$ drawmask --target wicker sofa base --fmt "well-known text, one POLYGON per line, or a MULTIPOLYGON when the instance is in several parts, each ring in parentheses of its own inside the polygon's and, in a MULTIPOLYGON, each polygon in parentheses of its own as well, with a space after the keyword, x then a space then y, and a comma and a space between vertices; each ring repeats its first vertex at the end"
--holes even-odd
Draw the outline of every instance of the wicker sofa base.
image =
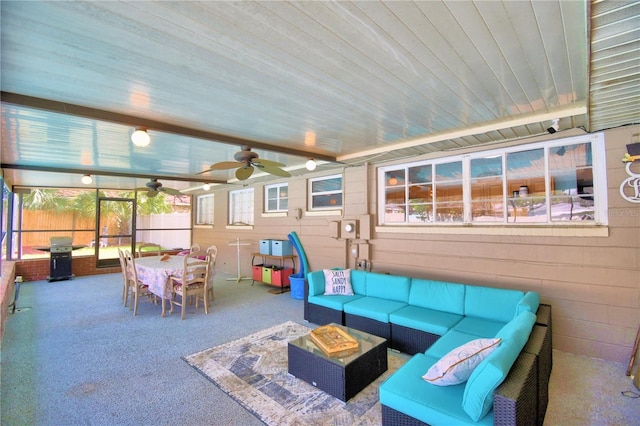
POLYGON ((344 325, 359 330, 387 339, 387 341, 391 341, 391 328, 390 323, 385 323, 375 320, 357 315, 346 313, 344 313, 344 325))
POLYGON ((423 426, 428 424, 385 405, 381 405, 382 413, 382 425, 408 426, 423 426))
MULTIPOLYGON (((493 405, 494 425, 525 426, 536 426, 537 416, 537 390, 538 376, 537 357, 523 351, 516 360, 505 380, 494 392, 494 401, 493 405)), ((421 426, 429 424, 385 405, 381 403, 382 415, 382 424, 389 426, 421 426)))
POLYGON ((533 354, 537 359, 537 375, 538 379, 537 390, 538 408, 536 425, 543 426, 549 399, 549 382, 551 373, 552 365, 551 330, 549 327, 536 324, 533 328, 527 344, 523 347, 523 352, 533 354))
MULTIPOLYGON (((311 303, 308 303, 307 309, 304 316, 305 320, 315 324, 322 325, 332 323, 336 323, 341 325, 345 325, 344 312, 311 303)), ((359 329, 366 332, 368 330, 359 329)), ((369 334, 375 334, 374 332, 369 334)))
POLYGON ((407 354, 412 355, 426 351, 434 342, 442 336, 391 323, 391 348, 407 354))

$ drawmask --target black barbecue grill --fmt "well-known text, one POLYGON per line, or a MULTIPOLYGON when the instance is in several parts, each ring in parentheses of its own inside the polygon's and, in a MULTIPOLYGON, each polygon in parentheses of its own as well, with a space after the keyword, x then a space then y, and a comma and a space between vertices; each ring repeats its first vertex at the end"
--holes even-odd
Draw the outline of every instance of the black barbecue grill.
POLYGON ((60 280, 73 279, 74 275, 72 273, 72 251, 78 249, 85 247, 85 245, 72 245, 72 237, 62 236, 55 236, 50 238, 50 247, 46 247, 38 248, 38 250, 50 252, 50 274, 47 278, 48 282, 60 280))

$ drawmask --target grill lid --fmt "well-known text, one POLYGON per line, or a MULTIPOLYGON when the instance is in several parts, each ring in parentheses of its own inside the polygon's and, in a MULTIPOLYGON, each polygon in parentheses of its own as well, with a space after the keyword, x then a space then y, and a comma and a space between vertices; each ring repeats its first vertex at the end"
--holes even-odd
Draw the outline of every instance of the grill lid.
POLYGON ((72 245, 72 237, 68 236, 55 236, 50 238, 50 244, 51 248, 58 247, 71 247, 72 245))

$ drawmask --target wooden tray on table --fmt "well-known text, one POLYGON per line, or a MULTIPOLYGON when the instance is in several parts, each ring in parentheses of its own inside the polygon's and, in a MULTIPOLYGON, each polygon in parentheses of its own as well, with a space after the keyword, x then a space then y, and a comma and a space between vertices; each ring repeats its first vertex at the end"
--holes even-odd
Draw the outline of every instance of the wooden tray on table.
POLYGON ((328 356, 343 356, 347 353, 350 353, 358 349, 359 345, 358 341, 339 327, 331 325, 326 325, 316 328, 310 332, 310 336, 313 342, 328 356))

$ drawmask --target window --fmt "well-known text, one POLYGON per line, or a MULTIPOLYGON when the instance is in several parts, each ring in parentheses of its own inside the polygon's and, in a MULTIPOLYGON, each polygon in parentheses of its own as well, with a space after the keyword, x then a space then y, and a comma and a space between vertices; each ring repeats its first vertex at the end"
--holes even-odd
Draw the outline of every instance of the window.
POLYGON ((196 212, 195 225, 214 225, 214 194, 198 195, 197 197, 196 206, 196 212))
POLYGON ((464 220, 463 195, 462 162, 458 161, 448 163, 436 164, 434 172, 434 222, 461 222, 464 220))
POLYGON ((191 196, 183 195, 173 195, 161 193, 149 198, 146 191, 137 192, 136 215, 136 242, 152 242, 160 245, 165 248, 180 248, 191 247, 191 225, 192 221, 191 206, 191 196))
POLYGON ((381 202, 379 207, 382 224, 426 224, 449 223, 485 224, 551 224, 576 222, 598 224, 606 224, 606 174, 604 156, 604 141, 602 135, 590 135, 562 140, 482 152, 451 158, 380 168, 378 174, 381 202), (595 165, 594 158, 601 159, 595 165))
POLYGON ((475 222, 502 222, 503 218, 503 185, 504 177, 503 158, 500 154, 486 157, 474 158, 470 160, 471 221, 475 222))
POLYGON ((246 188, 248 189, 230 191, 229 196, 229 225, 254 225, 254 188, 246 188))
POLYGON ((264 212, 280 212, 288 210, 288 185, 289 184, 285 183, 270 185, 265 186, 265 201, 264 212))
MULTIPOLYGON (((10 258, 15 259, 25 259, 49 257, 48 253, 38 250, 38 247, 48 247, 52 236, 71 236, 73 244, 90 246, 95 236, 96 218, 96 191, 87 189, 43 188, 31 188, 30 191, 22 191, 13 194, 13 210, 12 227, 13 231, 10 258)), ((73 250, 72 256, 80 256, 89 254, 93 252, 92 248, 73 250)))
POLYGON ((71 236, 74 245, 86 245, 87 247, 72 251, 73 256, 84 256, 96 254, 96 246, 101 248, 98 253, 100 260, 117 260, 116 247, 131 248, 132 240, 131 236, 134 231, 136 241, 155 242, 166 248, 181 247, 189 247, 191 242, 191 197, 186 195, 172 195, 161 193, 149 198, 146 192, 61 188, 31 188, 8 195, 11 217, 6 219, 11 222, 10 249, 6 256, 13 259, 25 259, 43 257, 49 257, 47 253, 36 248, 49 246, 51 236, 71 236), (133 219, 133 200, 137 195, 135 221, 133 219), (96 220, 97 206, 101 206, 100 217, 96 220), (98 234, 100 239, 96 240, 98 234))
POLYGON ((334 175, 326 177, 310 179, 309 182, 309 201, 310 209, 315 210, 325 209, 325 210, 341 208, 343 203, 342 196, 343 192, 342 187, 342 175, 334 175))

